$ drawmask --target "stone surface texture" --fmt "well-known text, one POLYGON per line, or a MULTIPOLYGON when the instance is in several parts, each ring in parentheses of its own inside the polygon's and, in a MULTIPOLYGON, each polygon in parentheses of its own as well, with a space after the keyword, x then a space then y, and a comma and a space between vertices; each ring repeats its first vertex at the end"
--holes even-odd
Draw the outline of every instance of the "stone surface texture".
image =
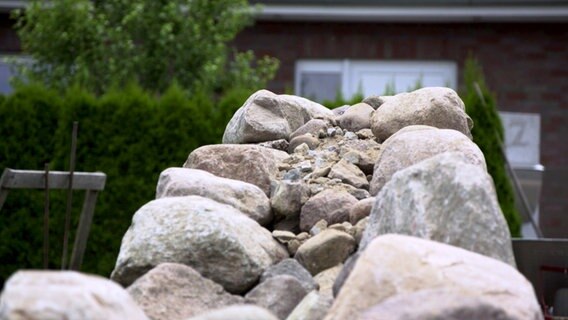
POLYGON ((434 290, 447 290, 453 292, 453 300, 467 304, 472 298, 482 300, 486 310, 488 305, 503 312, 510 319, 539 320, 543 318, 533 287, 528 280, 514 268, 507 264, 463 249, 436 242, 408 236, 391 234, 378 237, 372 241, 359 258, 354 268, 344 284, 325 320, 346 319, 360 319, 366 310, 372 307, 379 307, 393 298, 404 299, 405 295, 417 294, 434 290))
POLYGON ((320 220, 326 220, 329 224, 340 223, 349 220, 349 211, 354 204, 357 203, 357 199, 353 196, 346 192, 329 189, 326 189, 309 199, 304 205, 301 210, 300 219, 300 229, 303 231, 308 231, 320 220))
POLYGON ((264 271, 260 279, 260 282, 263 282, 270 278, 277 276, 283 275, 287 275, 295 277, 301 284, 307 292, 318 289, 318 284, 311 275, 297 260, 290 258, 280 261, 279 263, 269 267, 264 271))
POLYGON ((319 286, 319 291, 320 295, 321 295, 333 298, 333 289, 332 289, 336 279, 343 268, 343 264, 341 263, 337 265, 328 269, 322 271, 315 276, 314 279, 319 286))
POLYGON ((277 163, 288 157, 287 153, 279 150, 253 145, 209 145, 198 148, 191 153, 183 166, 184 168, 199 169, 209 172, 217 176, 247 182, 255 185, 265 192, 266 196, 270 194, 270 182, 278 172, 277 163))
POLYGON ((385 140, 402 128, 412 125, 426 125, 443 129, 451 129, 456 130, 471 138, 470 130, 473 126, 472 120, 465 112, 465 105, 455 91, 449 88, 435 87, 427 87, 408 93, 400 93, 386 100, 375 112, 371 121, 371 128, 375 136, 381 141, 385 140))
POLYGON ((239 296, 229 294, 218 284, 202 276, 192 268, 185 265, 174 263, 162 263, 135 281, 127 290, 130 295, 152 320, 184 319, 208 311, 231 305, 244 303, 244 299, 239 296))
POLYGON ((198 196, 164 198, 152 201, 140 208, 134 216, 132 224, 124 236, 115 268, 111 275, 112 279, 126 286, 160 263, 167 262, 181 263, 190 266, 206 277, 220 284, 230 293, 241 293, 251 288, 258 280, 263 271, 268 267, 289 256, 287 250, 272 237, 271 233, 256 222, 232 207, 198 196))
POLYGON ((282 180, 274 184, 276 185, 271 195, 270 202, 274 214, 279 218, 289 219, 292 218, 298 218, 302 207, 306 203, 309 198, 309 189, 305 182, 297 180, 296 181, 286 180, 282 180))
POLYGON ((235 305, 210 311, 188 319, 183 320, 279 320, 275 315, 268 310, 264 308, 258 306, 252 305, 235 305))
POLYGON ((300 246, 294 257, 313 275, 315 275, 324 270, 343 262, 355 250, 356 244, 355 239, 347 233, 332 229, 326 229, 311 238, 300 246))
POLYGON ((377 199, 374 197, 363 199, 357 202, 350 210, 349 215, 349 219, 350 223, 354 225, 365 217, 369 216, 373 205, 377 199))
POLYGON ((0 298, 0 320, 43 320, 48 319, 87 320, 120 320, 124 319, 143 320, 149 319, 129 295, 127 291, 114 282, 99 276, 83 274, 73 271, 31 271, 23 270, 15 273, 6 282, 0 298))
POLYGON ((260 224, 265 225, 271 222, 273 217, 269 199, 263 191, 255 185, 248 183, 242 181, 218 177, 206 171, 194 169, 180 168, 170 168, 163 171, 160 175, 156 190, 156 198, 195 195, 204 197, 222 203, 232 206, 260 224))
POLYGON ((324 318, 332 304, 334 298, 330 297, 321 295, 316 292, 317 291, 313 291, 306 295, 303 299, 286 319, 287 320, 320 320, 324 318))
POLYGON ((285 319, 302 300, 308 293, 297 278, 289 275, 279 275, 277 276, 271 277, 261 283, 252 290, 246 294, 245 298, 247 302, 266 308, 276 315, 280 319, 285 319))
POLYGON ((410 126, 401 130, 384 142, 381 146, 381 151, 374 167, 374 171, 369 190, 372 195, 376 195, 387 182, 389 181, 393 174, 402 169, 438 154, 446 152, 460 152, 465 155, 469 163, 481 166, 482 168, 486 169, 485 159, 483 154, 479 147, 463 134, 457 131, 448 129, 438 129, 426 126, 410 126))
POLYGON ((392 233, 405 234, 446 243, 485 255, 506 262, 515 267, 511 238, 507 224, 498 202, 491 177, 481 166, 468 164, 468 160, 462 153, 444 153, 423 161, 396 173, 379 194, 371 212, 369 223, 364 233, 360 248, 364 248, 370 241, 378 235, 392 233))

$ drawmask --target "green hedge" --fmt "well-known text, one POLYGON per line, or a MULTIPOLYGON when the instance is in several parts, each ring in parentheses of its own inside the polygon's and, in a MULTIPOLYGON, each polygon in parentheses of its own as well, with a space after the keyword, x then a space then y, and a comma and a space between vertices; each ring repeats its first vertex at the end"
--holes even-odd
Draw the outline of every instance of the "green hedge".
MULTIPOLYGON (((82 270, 88 272, 108 276, 113 268, 123 235, 129 226, 134 211, 154 197, 157 180, 161 171, 169 167, 182 165, 190 152, 201 145, 219 143, 225 126, 234 112, 252 92, 245 90, 234 90, 214 99, 207 93, 189 96, 175 84, 161 97, 151 96, 135 85, 121 90, 112 90, 99 98, 79 88, 71 88, 61 95, 37 85, 28 85, 19 88, 9 96, 0 98, 0 168, 43 170, 45 162, 50 162, 50 170, 68 170, 72 122, 79 121, 76 171, 100 171, 107 174, 106 188, 99 196, 82 270)), ((10 192, 0 216, 0 288, 11 273, 20 268, 42 268, 43 191, 39 190, 16 190, 10 192)), ((66 191, 51 190, 50 247, 50 268, 60 268, 61 259, 66 191)), ((72 240, 85 193, 77 191, 74 196, 72 240)))

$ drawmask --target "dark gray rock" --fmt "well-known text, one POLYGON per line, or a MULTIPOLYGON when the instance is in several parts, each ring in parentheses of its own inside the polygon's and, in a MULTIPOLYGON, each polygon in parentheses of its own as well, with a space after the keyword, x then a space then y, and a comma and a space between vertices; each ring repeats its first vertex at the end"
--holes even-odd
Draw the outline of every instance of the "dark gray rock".
POLYGON ((280 319, 285 319, 302 300, 308 293, 297 278, 289 275, 281 275, 277 276, 271 277, 261 283, 245 295, 245 300, 250 303, 266 308, 276 315, 280 319))
POLYGON ((311 274, 295 259, 290 258, 283 260, 277 264, 270 267, 265 270, 260 278, 260 282, 263 282, 270 278, 277 276, 284 275, 289 275, 294 277, 298 279, 304 288, 308 292, 318 289, 318 286, 311 274))

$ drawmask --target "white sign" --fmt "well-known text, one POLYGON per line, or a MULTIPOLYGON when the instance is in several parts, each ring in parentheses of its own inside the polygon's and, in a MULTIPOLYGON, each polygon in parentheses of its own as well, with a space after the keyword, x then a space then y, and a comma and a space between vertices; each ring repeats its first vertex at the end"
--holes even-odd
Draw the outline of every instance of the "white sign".
POLYGON ((540 114, 509 112, 499 112, 504 127, 505 135, 505 146, 507 157, 512 165, 532 166, 540 164, 540 114))

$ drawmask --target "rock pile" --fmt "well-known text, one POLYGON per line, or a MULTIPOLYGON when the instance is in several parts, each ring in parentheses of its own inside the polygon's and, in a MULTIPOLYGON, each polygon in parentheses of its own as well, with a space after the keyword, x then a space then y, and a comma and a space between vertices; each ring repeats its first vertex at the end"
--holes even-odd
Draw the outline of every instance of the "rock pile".
MULTIPOLYGON (((124 237, 111 279, 127 288, 123 310, 111 304, 103 318, 119 318, 129 309, 133 320, 141 313, 152 319, 268 319, 543 319, 532 286, 515 268, 509 231, 498 204, 492 180, 487 173, 483 154, 471 140, 472 121, 465 113, 463 103, 453 90, 445 88, 426 88, 390 97, 371 96, 358 104, 332 111, 307 99, 262 90, 252 95, 227 124, 222 144, 201 147, 191 152, 182 168, 170 168, 161 173, 155 199, 137 211, 124 237)), ((9 280, 2 296, 0 319, 11 319, 20 314, 30 314, 26 319, 41 319, 40 312, 49 312, 56 299, 40 305, 38 296, 30 296, 28 308, 18 301, 27 286, 38 279, 17 274, 9 280)), ((106 307, 94 297, 99 306, 87 306, 93 314, 106 307)), ((68 313, 67 319, 79 319, 68 313)))

